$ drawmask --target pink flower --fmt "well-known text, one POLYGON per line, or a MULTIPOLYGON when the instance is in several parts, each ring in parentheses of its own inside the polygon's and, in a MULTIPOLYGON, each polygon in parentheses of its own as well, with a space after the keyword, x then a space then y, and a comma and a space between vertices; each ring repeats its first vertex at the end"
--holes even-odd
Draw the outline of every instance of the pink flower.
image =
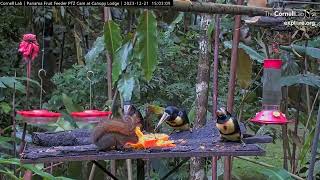
POLYGON ((26 61, 33 60, 38 56, 39 50, 39 45, 36 38, 36 35, 32 34, 24 34, 23 37, 23 39, 19 45, 19 50, 18 50, 22 55, 23 57, 26 61))

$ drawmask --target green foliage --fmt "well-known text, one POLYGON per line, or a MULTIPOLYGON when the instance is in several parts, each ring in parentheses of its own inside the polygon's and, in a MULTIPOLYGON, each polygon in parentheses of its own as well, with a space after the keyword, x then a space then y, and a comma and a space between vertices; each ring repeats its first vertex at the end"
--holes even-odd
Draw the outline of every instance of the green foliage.
POLYGON ((318 48, 311 47, 307 47, 296 45, 292 45, 290 46, 280 46, 281 49, 292 52, 295 51, 300 54, 302 55, 306 55, 305 54, 316 59, 319 59, 320 57, 320 49, 318 48))
POLYGON ((269 168, 265 168, 261 170, 260 168, 259 171, 259 172, 266 175, 267 177, 268 175, 268 180, 290 180, 294 179, 290 176, 286 170, 280 168, 268 167, 269 168))
POLYGON ((252 68, 252 61, 250 60, 250 56, 246 53, 245 52, 243 49, 239 49, 238 53, 238 57, 237 66, 238 67, 237 72, 237 81, 241 89, 247 89, 249 86, 251 82, 252 68))
POLYGON ((315 128, 312 128, 312 129, 306 139, 300 153, 299 154, 299 163, 300 165, 304 165, 306 162, 306 158, 310 150, 312 145, 312 141, 314 136, 315 128))
POLYGON ((129 41, 126 43, 117 50, 113 60, 112 73, 113 83, 115 83, 119 78, 121 74, 127 67, 127 66, 132 59, 133 57, 133 45, 131 41, 129 41))
POLYGON ((142 104, 154 102, 159 105, 164 106, 168 103, 172 103, 176 105, 184 107, 190 110, 193 102, 194 102, 194 88, 197 66, 197 61, 198 57, 197 52, 197 48, 193 45, 197 43, 197 32, 189 31, 186 35, 184 34, 177 36, 177 32, 181 32, 178 25, 176 30, 167 37, 168 34, 166 30, 159 32, 159 49, 158 56, 159 60, 158 67, 154 72, 154 76, 150 82, 141 81, 141 96, 145 98, 140 100, 142 104))
POLYGON ((3 113, 8 114, 11 110, 11 106, 6 102, 0 102, 0 112, 3 113))
POLYGON ((168 26, 166 31, 165 32, 164 38, 169 38, 172 34, 170 33, 173 33, 177 25, 183 20, 184 14, 185 13, 180 12, 179 14, 173 22, 170 22, 172 23, 168 26))
POLYGON ((118 89, 124 101, 128 101, 131 100, 132 93, 135 85, 135 80, 133 76, 129 76, 128 74, 124 74, 122 80, 121 78, 118 84, 118 89))
MULTIPOLYGON (((19 159, 12 158, 10 159, 5 159, 0 157, 0 165, 16 165, 27 170, 29 170, 38 175, 46 179, 51 180, 72 180, 72 179, 64 177, 55 177, 44 171, 39 169, 35 166, 31 164, 21 164, 19 159)), ((6 171, 2 170, 1 171, 5 174, 12 178, 17 179, 23 179, 14 175, 13 171, 11 171, 5 167, 6 171)))
POLYGON ((65 106, 68 113, 74 112, 78 112, 83 111, 83 108, 77 104, 75 104, 71 101, 73 100, 65 94, 62 94, 62 98, 64 105, 65 106))
POLYGON ((98 58, 99 58, 99 55, 104 52, 105 49, 104 36, 100 36, 102 37, 98 37, 93 44, 93 46, 90 50, 85 56, 86 61, 93 61, 98 58))
MULTIPOLYGON (((15 138, 8 137, 0 136, 0 149, 11 150, 13 150, 13 145, 9 143, 15 140, 13 139, 15 138)), ((0 155, 1 157, 1 153, 0 155)))
MULTIPOLYGON (((249 55, 251 59, 257 61, 258 63, 262 63, 264 59, 264 57, 259 53, 255 50, 248 46, 240 42, 239 47, 240 48, 241 48, 249 55)), ((224 44, 225 47, 229 49, 233 48, 232 47, 232 41, 225 41, 224 44)))
POLYGON ((139 25, 137 29, 136 35, 137 39, 137 47, 136 51, 137 51, 136 57, 141 61, 141 66, 143 70, 145 79, 149 82, 152 78, 152 76, 157 64, 157 56, 158 42, 157 33, 157 22, 155 16, 152 11, 144 11, 141 15, 139 19, 139 25))
POLYGON ((18 81, 13 77, 0 77, 0 88, 8 88, 8 87, 13 89, 15 85, 16 90, 21 91, 19 92, 25 93, 25 87, 22 83, 18 81))
POLYGON ((298 75, 282 77, 280 82, 282 86, 290 86, 298 84, 304 84, 315 87, 315 88, 319 88, 320 86, 320 76, 318 76, 314 74, 300 74, 298 75))
POLYGON ((120 33, 120 29, 119 25, 118 25, 114 22, 111 20, 109 20, 105 22, 104 29, 104 38, 105 45, 108 51, 112 57, 113 58, 117 49, 121 46, 122 42, 122 38, 120 33))
POLYGON ((93 99, 93 106, 99 107, 103 107, 104 104, 107 98, 105 95, 106 93, 106 86, 105 82, 106 70, 106 63, 103 62, 104 58, 102 52, 96 52, 100 54, 94 56, 98 58, 91 61, 87 61, 87 65, 73 65, 73 67, 67 70, 62 73, 57 73, 53 76, 52 81, 57 87, 52 93, 47 105, 49 109, 52 109, 57 111, 64 107, 62 96, 64 93, 72 99, 73 103, 78 104, 86 109, 90 108, 89 107, 89 84, 87 77, 87 73, 89 70, 93 70, 94 74, 92 78, 94 96, 93 99))

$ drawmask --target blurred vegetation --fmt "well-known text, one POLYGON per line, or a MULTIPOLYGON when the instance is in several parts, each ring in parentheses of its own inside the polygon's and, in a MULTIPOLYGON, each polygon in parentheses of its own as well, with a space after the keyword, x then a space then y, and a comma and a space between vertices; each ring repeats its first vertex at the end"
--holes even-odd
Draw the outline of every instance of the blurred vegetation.
MULTIPOLYGON (((44 67, 48 74, 44 82, 45 97, 43 107, 55 111, 62 112, 63 116, 57 123, 46 126, 37 127, 37 131, 58 131, 81 127, 67 114, 76 109, 89 109, 89 81, 86 76, 88 71, 94 71, 92 79, 94 96, 93 101, 94 107, 105 110, 111 108, 111 103, 107 97, 107 76, 106 53, 109 52, 113 59, 120 59, 113 62, 113 68, 119 68, 113 72, 114 82, 114 87, 118 87, 122 99, 132 96, 132 100, 145 115, 146 109, 148 104, 163 106, 171 104, 187 108, 192 122, 194 115, 195 85, 199 52, 199 16, 191 13, 183 13, 156 11, 146 13, 142 10, 111 9, 113 21, 107 27, 102 18, 102 9, 95 7, 49 7, 45 9, 41 7, 0 7, 0 16, 0 97, 0 178, 13 179, 21 179, 23 170, 30 170, 38 176, 53 180, 55 178, 42 170, 45 166, 41 163, 35 166, 23 165, 12 155, 13 148, 11 135, 12 131, 12 100, 13 84, 15 83, 17 91, 16 98, 16 109, 26 109, 25 84, 25 67, 17 53, 17 48, 23 34, 29 32, 37 34, 39 43, 43 48, 43 22, 50 22, 46 26, 53 24, 49 47, 45 51, 44 67), (150 34, 144 34, 146 19, 156 28, 150 34), (120 40, 111 45, 118 48, 111 50, 109 40, 111 36, 116 37, 120 40), (151 50, 144 46, 147 38, 156 38, 151 43, 151 50), (13 172, 12 165, 16 165, 20 173, 13 172), (146 51, 154 52, 154 56, 146 56, 146 51), (146 62, 150 63, 152 67, 145 67, 146 62), (18 78, 13 78, 16 70, 18 78)), ((320 38, 316 36, 308 40, 308 48, 304 48, 305 40, 296 43, 295 50, 303 57, 298 57, 289 46, 282 46, 280 52, 284 62, 282 83, 288 94, 285 102, 288 106, 287 119, 299 119, 298 133, 294 134, 294 125, 289 126, 288 135, 290 147, 296 143, 298 164, 297 170, 293 173, 305 178, 309 162, 309 153, 313 136, 318 106, 317 100, 320 86, 319 71, 320 48, 319 43, 320 38), (308 57, 307 68, 304 63, 304 56, 308 57), (307 94, 306 85, 310 88, 307 94)), ((247 121, 261 108, 262 85, 261 81, 262 75, 261 71, 263 58, 267 57, 266 53, 268 49, 264 44, 265 39, 270 38, 265 29, 251 28, 250 35, 252 39, 250 43, 242 42, 239 48, 242 54, 239 58, 235 99, 235 112, 240 120, 246 124, 251 133, 271 135, 276 143, 264 146, 268 152, 266 157, 252 158, 257 161, 272 164, 277 169, 266 168, 264 172, 258 171, 251 174, 246 172, 256 167, 249 162, 241 160, 235 160, 234 175, 236 179, 271 179, 275 173, 279 177, 290 177, 282 166, 283 157, 281 128, 270 126, 257 126, 247 121), (277 154, 275 163, 273 154, 277 154)), ((222 15, 221 42, 219 56, 219 87, 218 106, 226 106, 230 62, 233 19, 230 15, 222 15)), ((54 168, 54 176, 62 176, 77 179, 88 176, 90 171, 91 163, 87 162, 79 163, 65 163, 54 168)), ((41 53, 34 63, 32 79, 35 80, 30 89, 31 97, 28 108, 39 108, 39 86, 37 72, 41 67, 41 53)), ((158 179, 180 162, 176 158, 151 162, 153 167, 151 175, 152 179, 158 179)), ((187 163, 169 179, 187 179, 189 175, 187 163)), ((118 172, 121 178, 126 178, 126 170, 124 166, 119 165, 118 172)), ((211 120, 212 96, 210 90, 208 120, 211 120)), ((206 170, 210 179, 211 162, 208 158, 206 170)), ((210 39, 214 33, 214 21, 208 30, 210 39)), ((21 123, 17 117, 19 123, 17 129, 19 139, 21 132, 21 123)), ((320 172, 319 160, 318 159, 315 174, 320 172)), ((35 128, 30 126, 28 130, 29 135, 35 128)), ((222 175, 223 169, 219 168, 218 174, 222 175)), ((210 52, 211 65, 213 60, 212 52, 210 52)), ((153 124, 158 120, 153 118, 153 124)), ((106 161, 108 167, 110 161, 106 161)))

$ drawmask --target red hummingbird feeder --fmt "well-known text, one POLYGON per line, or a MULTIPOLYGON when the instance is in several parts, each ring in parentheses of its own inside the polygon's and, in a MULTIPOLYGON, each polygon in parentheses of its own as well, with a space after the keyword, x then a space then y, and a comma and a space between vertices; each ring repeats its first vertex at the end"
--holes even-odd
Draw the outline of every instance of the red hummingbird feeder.
POLYGON ((281 91, 281 83, 280 85, 281 72, 282 60, 280 59, 265 59, 264 62, 263 86, 263 88, 262 111, 258 112, 254 118, 250 120, 250 121, 254 123, 265 124, 285 124, 289 122, 286 117, 281 111, 280 113, 280 105, 282 96, 281 91))
POLYGON ((100 121, 104 121, 108 119, 109 115, 113 114, 112 113, 108 111, 90 110, 84 110, 86 111, 78 112, 72 112, 71 115, 74 119, 74 120, 79 122, 94 123, 99 123, 100 121))
POLYGON ((112 113, 113 112, 107 111, 92 110, 92 80, 90 79, 89 74, 92 74, 92 76, 94 75, 93 71, 88 71, 87 74, 87 78, 90 82, 90 110, 86 110, 81 112, 72 112, 71 115, 75 121, 85 123, 99 123, 99 122, 108 120, 109 117, 112 113))
MULTIPOLYGON (((60 113, 53 112, 47 111, 49 110, 42 109, 42 99, 43 85, 43 81, 41 75, 42 70, 46 75, 46 71, 44 69, 40 69, 38 73, 38 75, 41 81, 40 86, 41 86, 40 99, 40 109, 38 110, 27 110, 17 111, 17 114, 21 115, 23 120, 27 123, 32 124, 45 124, 53 122, 56 122, 57 120, 61 115, 60 113)), ((29 86, 29 81, 31 73, 31 65, 32 63, 38 55, 39 51, 39 45, 36 38, 36 35, 32 34, 24 34, 23 39, 19 46, 19 50, 18 50, 22 55, 27 65, 27 89, 26 87, 27 100, 28 102, 29 86)), ((43 66, 43 57, 42 59, 42 68, 43 66)), ((44 54, 44 49, 43 52, 44 54)))
POLYGON ((17 111, 17 114, 21 115, 24 121, 25 121, 30 124, 45 124, 53 122, 53 123, 57 121, 57 119, 62 115, 59 113, 51 112, 47 110, 41 109, 40 110, 36 110, 22 111, 17 111))

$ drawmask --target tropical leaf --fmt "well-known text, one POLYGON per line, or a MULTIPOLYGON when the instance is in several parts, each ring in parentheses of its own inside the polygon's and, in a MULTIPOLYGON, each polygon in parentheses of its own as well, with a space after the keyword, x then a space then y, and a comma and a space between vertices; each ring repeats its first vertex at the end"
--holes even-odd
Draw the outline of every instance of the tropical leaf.
POLYGON ((239 86, 243 89, 249 88, 248 87, 251 81, 252 69, 252 60, 251 62, 250 57, 243 49, 239 49, 238 51, 238 55, 237 68, 238 66, 237 73, 237 79, 239 86))
POLYGON ((258 171, 263 174, 267 176, 269 180, 289 180, 293 179, 290 175, 286 170, 279 168, 271 167, 268 167, 261 169, 259 167, 258 171))
POLYGON ((6 88, 6 87, 0 80, 0 88, 6 88))
POLYGON ((135 84, 135 80, 133 76, 129 76, 128 74, 124 74, 122 78, 119 80, 118 85, 118 89, 123 100, 126 101, 130 101, 132 96, 135 84))
POLYGON ((72 99, 65 94, 62 94, 62 100, 64 104, 64 106, 65 106, 68 113, 75 112, 83 111, 83 109, 80 105, 73 103, 72 99))
POLYGON ((314 173, 313 171, 313 176, 317 176, 315 175, 320 174, 320 161, 319 160, 315 162, 314 173))
POLYGON ((303 146, 300 153, 299 154, 299 160, 300 165, 304 165, 306 162, 306 157, 308 154, 311 148, 312 142, 314 136, 315 130, 315 126, 311 131, 307 137, 303 146))
POLYGON ((105 45, 108 51, 112 58, 114 57, 117 50, 121 45, 122 43, 122 39, 120 31, 119 25, 114 22, 115 21, 109 20, 105 22, 104 27, 104 39, 105 45))
POLYGON ((281 49, 288 51, 293 52, 293 50, 300 54, 305 55, 305 54, 314 58, 319 59, 320 59, 320 49, 318 48, 310 47, 306 47, 297 45, 294 45, 290 46, 280 46, 280 50, 281 49))
POLYGON ((176 25, 183 20, 184 13, 180 12, 176 19, 169 25, 167 31, 164 33, 166 38, 169 38, 170 34, 174 31, 176 25))
POLYGON ((78 125, 76 123, 70 115, 64 112, 60 113, 64 116, 63 117, 62 119, 61 117, 57 123, 60 127, 61 128, 65 130, 71 130, 75 128, 78 128, 78 125))
POLYGON ((117 81, 123 70, 125 70, 130 60, 131 61, 133 57, 133 45, 131 41, 129 41, 126 43, 117 50, 113 59, 112 68, 112 80, 113 84, 117 81))
POLYGON ((62 177, 55 177, 50 174, 43 171, 39 169, 35 166, 31 164, 21 164, 19 159, 15 158, 6 159, 2 158, 0 158, 0 164, 6 164, 17 165, 29 170, 38 175, 46 179, 53 180, 58 180, 56 179, 65 180, 71 180, 73 179, 62 177))
POLYGON ((94 43, 93 46, 87 54, 86 53, 85 60, 88 61, 92 61, 98 58, 101 53, 104 52, 105 49, 104 36, 100 36, 102 37, 98 37, 94 43))
POLYGON ((14 84, 15 84, 15 88, 19 91, 23 93, 25 92, 25 87, 21 82, 17 81, 14 77, 10 77, 4 76, 5 77, 0 77, 0 82, 6 86, 4 87, 14 88, 14 84))
POLYGON ((283 55, 281 57, 282 61, 283 59, 282 71, 282 75, 284 76, 295 75, 299 74, 299 66, 290 54, 287 54, 289 55, 283 53, 283 55))
POLYGON ((28 81, 38 86, 38 87, 42 87, 41 86, 39 82, 29 78, 25 77, 15 77, 16 80, 27 81, 28 81))
MULTIPOLYGON (((243 49, 243 50, 249 55, 251 59, 256 61, 260 63, 262 63, 264 59, 264 57, 259 53, 250 47, 246 45, 241 42, 240 41, 239 48, 243 49)), ((232 47, 232 41, 226 41, 225 40, 224 45, 226 48, 231 49, 232 47)))
POLYGON ((4 149, 12 150, 13 149, 13 145, 9 143, 12 142, 14 141, 14 138, 10 137, 6 137, 0 136, 0 147, 4 149))
POLYGON ((3 173, 3 174, 8 176, 12 179, 17 180, 21 180, 19 178, 15 176, 14 172, 6 168, 5 167, 6 171, 2 170, 0 170, 0 174, 3 173))
POLYGON ((145 10, 141 15, 139 19, 139 25, 137 29, 136 35, 137 39, 136 46, 137 44, 137 55, 138 59, 140 59, 143 72, 144 72, 144 76, 148 82, 152 79, 152 76, 157 64, 157 52, 158 48, 157 33, 157 24, 155 16, 153 12, 151 11, 145 10))
POLYGON ((315 87, 320 87, 320 76, 318 76, 314 74, 300 74, 298 75, 282 77, 280 81, 280 82, 282 86, 291 86, 297 84, 304 84, 315 87))
POLYGON ((11 106, 6 102, 0 102, 0 111, 1 111, 6 114, 8 114, 11 110, 11 106))

